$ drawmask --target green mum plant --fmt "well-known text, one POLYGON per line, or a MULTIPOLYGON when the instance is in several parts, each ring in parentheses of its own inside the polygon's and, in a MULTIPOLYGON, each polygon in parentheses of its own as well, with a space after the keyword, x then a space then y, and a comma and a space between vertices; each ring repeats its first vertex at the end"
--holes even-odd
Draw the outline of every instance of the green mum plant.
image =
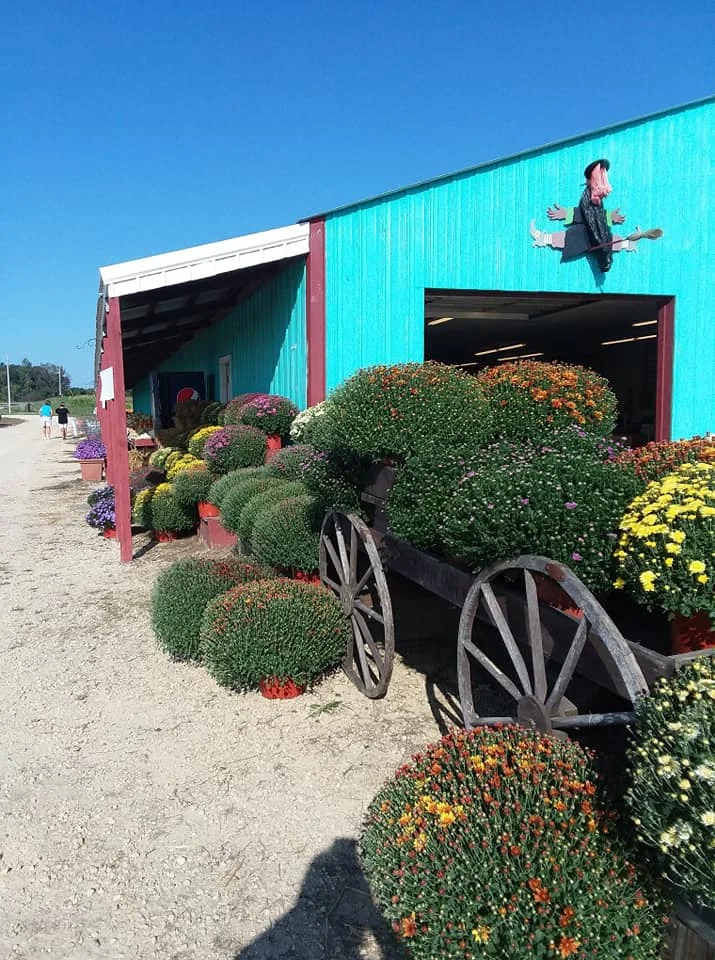
POLYGON ((204 408, 201 415, 201 424, 204 426, 219 425, 220 421, 220 416, 225 406, 219 402, 213 401, 208 403, 204 408))
POLYGON ((198 503, 206 500, 214 480, 212 475, 205 465, 182 470, 173 481, 173 489, 175 497, 180 506, 190 509, 195 508, 198 503))
POLYGON ((333 509, 348 513, 362 514, 361 491, 364 487, 370 466, 368 462, 350 454, 313 450, 302 463, 301 476, 308 489, 321 503, 325 509, 333 509))
POLYGON ((618 562, 618 578, 614 584, 617 588, 627 588, 637 600, 649 608, 687 616, 701 612, 707 614, 715 627, 715 463, 685 463, 669 474, 650 483, 643 494, 634 498, 625 511, 620 526, 620 537, 615 555, 618 562))
POLYGON ((266 467, 269 474, 280 479, 291 480, 301 480, 304 472, 303 466, 305 462, 315 452, 313 447, 308 444, 297 444, 283 448, 276 452, 266 467))
POLYGON ((270 436, 279 436, 284 443, 289 439, 291 423, 298 412, 297 406, 287 398, 275 395, 261 394, 247 401, 238 414, 240 422, 256 428, 270 436))
POLYGON ((174 453, 182 453, 176 448, 169 446, 164 446, 152 452, 149 458, 149 465, 158 470, 164 471, 167 469, 166 464, 167 459, 174 453))
POLYGON ((252 427, 238 424, 226 426, 215 432, 205 441, 203 450, 205 459, 213 473, 220 475, 235 469, 258 466, 264 463, 266 451, 266 436, 260 431, 252 427))
POLYGON ((629 468, 600 460, 585 453, 562 452, 520 444, 500 443, 480 457, 473 467, 465 470, 453 495, 444 507, 444 519, 439 532, 448 554, 476 570, 520 554, 542 555, 568 565, 591 590, 597 591, 609 588, 616 568, 613 557, 620 518, 638 486, 635 476, 629 468))
POLYGON ((617 400, 606 379, 591 370, 580 366, 524 360, 500 364, 482 371, 478 378, 486 393, 498 433, 508 439, 538 442, 546 441, 553 430, 575 425, 590 433, 605 436, 612 432, 616 422, 617 400))
POLYGON ((158 532, 189 533, 195 528, 197 519, 195 510, 182 506, 175 497, 172 483, 162 483, 157 486, 150 501, 151 528, 158 532))
POLYGON ((280 568, 309 573, 317 572, 319 560, 319 537, 324 511, 318 500, 310 496, 292 496, 264 509, 255 520, 251 534, 252 550, 257 558, 280 568))
POLYGON ((256 467, 254 468, 242 468, 231 471, 214 480, 209 491, 208 501, 217 507, 221 507, 224 498, 231 489, 245 480, 268 475, 265 467, 256 467))
POLYGON ((153 627, 159 646, 174 658, 184 660, 198 659, 199 655, 199 633, 205 609, 210 600, 239 584, 276 577, 275 571, 265 565, 244 561, 234 557, 221 560, 198 558, 186 558, 179 560, 160 574, 154 586, 151 597, 151 617, 153 627))
POLYGON ((672 678, 659 680, 651 694, 638 702, 635 734, 629 754, 631 786, 627 794, 627 801, 638 839, 653 851, 669 883, 692 904, 712 908, 715 903, 715 659, 702 657, 676 673, 672 678))
POLYGON ((258 493, 247 502, 240 513, 237 532, 242 542, 246 544, 251 542, 253 529, 257 519, 264 511, 276 503, 289 497, 302 495, 307 493, 305 485, 299 481, 279 481, 262 492, 258 493))
POLYGON ((221 429, 218 425, 207 425, 199 428, 191 433, 188 440, 188 453, 199 459, 203 459, 203 449, 206 442, 212 434, 221 429))
POLYGON ((491 413, 480 383, 473 377, 453 367, 429 362, 422 364, 403 364, 371 367, 358 371, 331 394, 312 441, 316 447, 334 453, 347 453, 373 461, 385 459, 403 460, 428 443, 438 440, 444 444, 460 443, 469 438, 477 445, 493 434, 491 413))
POLYGON ((251 392, 238 395, 230 400, 225 406, 223 412, 223 423, 227 425, 235 425, 241 423, 240 416, 242 410, 247 402, 261 395, 259 392, 251 392))
POLYGON ((342 660, 350 638, 350 629, 339 603, 331 593, 320 586, 289 580, 263 581, 235 588, 210 602, 206 610, 201 632, 201 648, 205 665, 217 682, 234 690, 254 689, 263 680, 274 677, 281 681, 290 679, 300 685, 311 683, 342 660))
POLYGON ((222 525, 231 532, 238 536, 241 514, 245 506, 254 496, 280 484, 280 481, 266 474, 250 477, 231 487, 223 497, 220 507, 222 525))
POLYGON ((398 770, 370 804, 361 843, 362 863, 374 896, 412 960, 476 960, 480 958, 519 960, 607 957, 611 960, 652 960, 660 955, 663 939, 663 906, 645 874, 640 874, 618 830, 614 814, 604 805, 589 755, 574 741, 560 741, 515 727, 481 728, 471 731, 454 731, 398 770))

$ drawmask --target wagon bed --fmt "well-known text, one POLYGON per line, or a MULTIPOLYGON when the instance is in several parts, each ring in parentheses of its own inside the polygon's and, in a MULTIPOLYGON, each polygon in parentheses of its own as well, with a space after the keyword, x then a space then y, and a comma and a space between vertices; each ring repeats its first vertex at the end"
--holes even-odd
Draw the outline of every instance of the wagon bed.
POLYGON ((394 621, 386 572, 388 568, 462 610, 457 639, 457 674, 461 709, 466 727, 518 721, 544 731, 629 723, 634 718, 634 703, 657 678, 671 676, 683 663, 714 651, 666 656, 624 638, 604 607, 567 566, 540 556, 522 556, 496 563, 476 573, 396 538, 389 530, 386 507, 396 468, 382 465, 361 494, 369 515, 369 524, 355 514, 327 513, 320 537, 320 572, 322 582, 335 593, 352 625, 352 637, 343 664, 346 674, 367 697, 376 698, 387 694, 394 658, 394 621), (482 715, 475 699, 475 680, 483 670, 511 700, 510 714, 499 716, 482 715), (591 711, 583 698, 584 679, 593 688, 617 695, 623 709, 591 711), (578 615, 558 610, 539 598, 540 587, 546 583, 557 585, 578 615))

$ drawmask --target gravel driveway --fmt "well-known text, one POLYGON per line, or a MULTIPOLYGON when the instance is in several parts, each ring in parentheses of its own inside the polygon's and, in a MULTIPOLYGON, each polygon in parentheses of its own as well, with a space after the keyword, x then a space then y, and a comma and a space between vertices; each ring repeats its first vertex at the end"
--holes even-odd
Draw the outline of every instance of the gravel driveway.
POLYGON ((194 540, 155 546, 130 565, 119 565, 117 544, 102 539, 83 522, 89 486, 80 481, 70 442, 41 440, 36 418, 0 430, 0 818, 0 957, 33 960, 47 954, 67 960, 262 960, 291 957, 307 960, 352 960, 398 956, 371 903, 355 857, 355 841, 366 806, 381 782, 408 756, 440 733, 425 695, 425 675, 398 662, 388 698, 370 703, 337 672, 312 694, 284 703, 224 692, 201 668, 173 663, 156 650, 147 615, 149 593, 157 572, 178 555, 201 551, 194 540))

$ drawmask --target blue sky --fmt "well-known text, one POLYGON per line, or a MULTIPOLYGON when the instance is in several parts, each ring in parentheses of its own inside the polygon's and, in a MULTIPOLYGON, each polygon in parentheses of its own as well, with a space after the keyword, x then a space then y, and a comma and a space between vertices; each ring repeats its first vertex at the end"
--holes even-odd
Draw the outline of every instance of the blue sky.
POLYGON ((99 266, 281 225, 355 199, 711 94, 715 6, 702 0, 680 3, 524 3, 443 2, 323 3, 154 0, 35 2, 3 4, 0 50, 0 359, 61 362, 78 386, 92 382, 93 348, 80 345, 92 338, 99 266))

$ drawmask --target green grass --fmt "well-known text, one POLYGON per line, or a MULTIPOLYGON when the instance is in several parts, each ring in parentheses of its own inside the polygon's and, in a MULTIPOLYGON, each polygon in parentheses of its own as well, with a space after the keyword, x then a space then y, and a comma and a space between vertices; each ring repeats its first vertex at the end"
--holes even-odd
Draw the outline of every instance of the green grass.
MULTIPOLYGON (((70 416, 82 418, 92 416, 96 401, 95 395, 88 393, 74 396, 64 397, 55 396, 48 399, 54 412, 63 400, 70 412, 70 416)), ((12 401, 12 414, 37 414, 44 401, 29 401, 30 411, 27 410, 27 403, 12 401)), ((3 410, 7 409, 5 401, 2 406, 3 410)))

